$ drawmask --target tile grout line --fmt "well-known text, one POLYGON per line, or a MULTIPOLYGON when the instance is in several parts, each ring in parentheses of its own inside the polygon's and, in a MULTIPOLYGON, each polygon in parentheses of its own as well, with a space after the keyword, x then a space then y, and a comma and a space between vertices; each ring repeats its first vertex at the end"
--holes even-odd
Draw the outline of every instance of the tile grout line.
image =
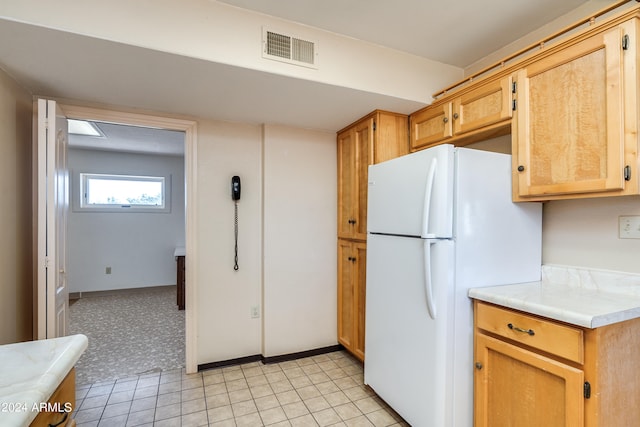
MULTIPOLYGON (((207 425, 221 421, 237 422, 239 419, 251 417, 264 425, 270 425, 274 422, 289 426, 297 418, 301 423, 304 418, 323 426, 327 420, 344 426, 347 421, 359 418, 376 427, 376 413, 385 413, 392 425, 403 425, 397 416, 369 389, 362 382, 361 367, 356 368, 355 362, 335 363, 341 360, 349 360, 347 354, 333 359, 324 361, 313 360, 308 363, 278 364, 276 368, 265 368, 270 365, 241 365, 228 369, 219 369, 197 373, 197 385, 193 387, 194 376, 188 376, 181 370, 178 379, 174 377, 175 371, 161 372, 157 374, 157 381, 153 381, 155 405, 145 410, 152 410, 152 423, 186 422, 185 417, 197 418, 200 413, 201 421, 207 425), (161 393, 162 384, 170 384, 179 381, 180 388, 179 403, 179 411, 174 415, 169 412, 167 418, 157 419, 161 396, 176 392, 161 393), (228 404, 219 407, 229 407, 224 418, 219 420, 211 417, 213 396, 226 395, 228 404), (266 377, 274 373, 280 373, 291 389, 277 393, 272 384, 283 381, 276 376, 266 377), (203 409, 185 412, 185 402, 202 399, 203 409), (258 403, 259 399, 273 396, 275 406, 261 409, 258 403), (326 396, 339 391, 347 401, 329 401, 326 396), (221 384, 225 389, 210 395, 206 391, 207 386, 221 384), (292 391, 297 398, 290 402, 282 401, 281 394, 292 391), (293 404, 299 404, 307 413, 286 412, 285 407, 292 409, 293 404), (362 408, 364 399, 370 399, 375 405, 369 413, 362 408), (250 402, 255 411, 243 413, 241 407, 244 402, 250 402), (312 399, 322 399, 322 410, 309 405, 312 399), (236 395, 242 400, 232 401, 230 394, 234 391, 243 391, 245 395, 236 395), (240 388, 230 391, 229 383, 242 379, 243 383, 234 384, 240 388), (207 376, 219 375, 219 381, 208 384, 207 376), (192 392, 192 398, 185 399, 185 390, 197 390, 201 392, 192 392), (257 388, 267 386, 269 392, 263 395, 257 388), (324 413, 331 418, 322 421, 319 413, 324 413), (341 372, 333 372, 340 377, 333 377, 330 372, 340 368, 341 372), (296 378, 303 378, 298 386, 294 385, 296 378), (163 382, 164 373, 170 380, 163 382), (310 394, 300 391, 308 388, 310 394), (259 372, 249 370, 260 367, 259 372), (277 414, 274 419, 269 418, 271 414, 277 414), (342 384, 335 381, 345 379, 342 384), (347 379, 354 385, 350 387, 347 379), (332 366, 324 362, 332 362, 332 366), (196 397, 199 393, 203 397, 196 397)), ((133 419, 132 414, 143 411, 132 411, 137 390, 148 387, 143 381, 143 376, 137 376, 130 400, 126 401, 129 405, 125 421, 128 425, 133 419)), ((117 382, 109 382, 109 390, 99 418, 92 426, 115 417, 102 418, 113 396, 118 393, 117 382)), ((78 390, 88 390, 78 407, 83 406, 85 398, 90 397, 92 388, 106 385, 102 383, 95 383, 87 389, 82 387, 78 390)))

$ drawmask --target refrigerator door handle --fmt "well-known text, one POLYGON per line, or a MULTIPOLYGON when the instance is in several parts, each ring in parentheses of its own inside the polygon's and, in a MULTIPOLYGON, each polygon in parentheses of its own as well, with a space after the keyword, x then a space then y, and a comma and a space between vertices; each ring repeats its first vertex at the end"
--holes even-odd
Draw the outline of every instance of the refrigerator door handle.
POLYGON ((423 219, 421 237, 424 238, 432 238, 436 236, 433 234, 429 234, 429 221, 431 206, 431 200, 433 191, 433 187, 437 168, 437 158, 433 158, 430 165, 427 177, 425 188, 424 202, 423 211, 423 219))
POLYGON ((423 240, 424 250, 424 260, 423 264, 424 272, 424 282, 426 298, 426 302, 429 314, 431 318, 435 320, 436 316, 436 310, 435 303, 433 295, 433 289, 431 273, 431 246, 434 242, 430 240, 423 240))

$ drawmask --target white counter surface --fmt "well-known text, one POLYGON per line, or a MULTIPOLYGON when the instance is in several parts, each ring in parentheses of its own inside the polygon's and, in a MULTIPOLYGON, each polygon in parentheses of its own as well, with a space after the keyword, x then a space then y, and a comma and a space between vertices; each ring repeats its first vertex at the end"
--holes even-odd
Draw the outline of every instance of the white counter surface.
POLYGON ((82 334, 52 339, 32 341, 0 346, 0 426, 27 426, 39 413, 31 410, 34 406, 47 401, 72 368, 87 347, 88 341, 87 337, 82 334))
POLYGON ((469 289, 469 296, 472 298, 588 328, 595 328, 640 317, 640 275, 635 275, 612 272, 580 269, 555 266, 543 266, 542 280, 537 282, 469 289))

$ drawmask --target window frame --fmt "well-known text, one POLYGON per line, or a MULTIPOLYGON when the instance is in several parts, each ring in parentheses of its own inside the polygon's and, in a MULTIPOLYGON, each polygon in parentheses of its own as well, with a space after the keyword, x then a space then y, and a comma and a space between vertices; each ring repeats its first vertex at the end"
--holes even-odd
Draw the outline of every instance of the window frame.
POLYGON ((77 203, 74 203, 74 211, 83 212, 104 212, 169 213, 171 210, 171 175, 133 174, 109 173, 87 172, 81 172, 77 174, 78 191, 76 191, 77 203), (103 179, 127 181, 150 182, 159 182, 162 186, 162 205, 124 204, 87 204, 88 195, 86 191, 88 186, 87 182, 92 179, 103 179))

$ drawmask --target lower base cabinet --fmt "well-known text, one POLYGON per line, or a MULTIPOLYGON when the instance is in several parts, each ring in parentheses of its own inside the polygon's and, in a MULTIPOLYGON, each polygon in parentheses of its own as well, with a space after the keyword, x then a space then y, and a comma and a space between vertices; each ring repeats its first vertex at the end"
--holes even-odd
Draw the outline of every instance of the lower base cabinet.
POLYGON ((638 400, 640 387, 640 318, 593 329, 579 327, 478 301, 474 301, 475 328, 474 373, 474 427, 516 426, 521 427, 557 426, 572 427, 623 427, 637 425, 640 419, 640 406, 638 400))
POLYGON ((54 392, 47 403, 48 408, 59 408, 61 412, 40 412, 30 425, 32 427, 48 427, 52 426, 67 427, 72 427, 76 425, 75 420, 71 418, 73 415, 72 411, 64 412, 70 408, 75 411, 76 407, 75 394, 75 367, 67 375, 54 392))
POLYGON ((338 341, 359 360, 364 361, 365 320, 366 274, 366 242, 339 239, 338 244, 338 341))

